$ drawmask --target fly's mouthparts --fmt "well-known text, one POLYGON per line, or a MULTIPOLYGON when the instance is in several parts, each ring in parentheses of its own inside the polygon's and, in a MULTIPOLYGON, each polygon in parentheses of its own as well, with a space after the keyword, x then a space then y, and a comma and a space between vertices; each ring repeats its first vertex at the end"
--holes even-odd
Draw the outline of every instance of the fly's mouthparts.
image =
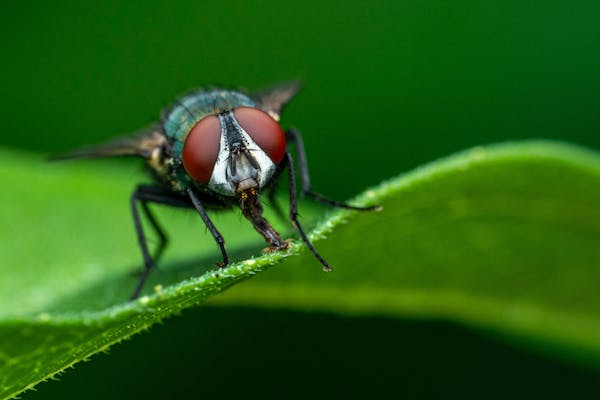
POLYGON ((239 192, 258 186, 257 178, 261 169, 260 166, 252 154, 244 147, 240 147, 236 145, 230 154, 229 160, 230 168, 230 175, 231 181, 236 187, 236 191, 239 192))
POLYGON ((250 178, 240 181, 237 185, 236 191, 239 192, 244 192, 244 191, 258 187, 258 183, 254 179, 250 178))

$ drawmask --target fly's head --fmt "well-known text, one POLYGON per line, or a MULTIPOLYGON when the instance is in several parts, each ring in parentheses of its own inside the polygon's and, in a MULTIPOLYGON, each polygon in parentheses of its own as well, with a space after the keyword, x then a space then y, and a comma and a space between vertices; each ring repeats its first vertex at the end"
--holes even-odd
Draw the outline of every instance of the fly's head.
POLYGON ((268 183, 285 153, 286 142, 284 133, 279 124, 268 114, 256 108, 248 107, 240 107, 204 117, 192 128, 185 141, 182 155, 184 168, 189 176, 197 182, 220 194, 227 196, 244 198, 243 194, 249 192, 256 193, 268 183))

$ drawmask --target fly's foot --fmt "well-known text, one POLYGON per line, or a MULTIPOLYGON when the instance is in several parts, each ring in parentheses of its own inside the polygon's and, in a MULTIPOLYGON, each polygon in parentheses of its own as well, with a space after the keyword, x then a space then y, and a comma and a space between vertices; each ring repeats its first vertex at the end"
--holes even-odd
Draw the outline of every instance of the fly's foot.
POLYGON ((216 265, 219 269, 225 268, 228 264, 228 262, 220 261, 221 262, 217 262, 216 265))
POLYGON ((264 254, 269 254, 278 251, 286 250, 290 248, 290 246, 292 243, 292 239, 289 239, 284 241, 278 246, 270 246, 262 250, 263 255, 264 254))

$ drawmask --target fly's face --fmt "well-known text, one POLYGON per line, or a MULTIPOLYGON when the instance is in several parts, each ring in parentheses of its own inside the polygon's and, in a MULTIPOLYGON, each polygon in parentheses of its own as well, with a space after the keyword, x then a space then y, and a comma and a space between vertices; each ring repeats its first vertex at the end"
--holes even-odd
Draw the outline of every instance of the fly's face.
POLYGON ((286 144, 284 132, 278 123, 266 113, 256 108, 248 107, 240 107, 204 117, 190 131, 185 141, 182 154, 183 164, 188 175, 195 181, 222 195, 234 197, 248 190, 258 191, 266 185, 273 175, 277 166, 284 157, 286 144))

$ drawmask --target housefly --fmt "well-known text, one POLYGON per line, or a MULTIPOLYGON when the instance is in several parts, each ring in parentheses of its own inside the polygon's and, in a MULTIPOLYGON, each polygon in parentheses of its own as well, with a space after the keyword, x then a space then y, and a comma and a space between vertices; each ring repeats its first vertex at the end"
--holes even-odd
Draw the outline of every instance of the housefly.
POLYGON ((167 243, 167 237, 148 205, 154 203, 175 207, 195 209, 215 240, 223 257, 218 267, 224 267, 230 263, 224 239, 209 217, 207 210, 217 210, 237 206, 267 243, 270 251, 285 250, 289 245, 263 216, 260 194, 267 191, 270 198, 274 200, 275 184, 286 169, 289 183, 289 218, 303 241, 327 272, 332 269, 311 243, 298 219, 294 163, 288 147, 295 144, 302 194, 331 206, 362 211, 379 209, 379 206, 359 207, 329 199, 311 190, 307 161, 301 134, 298 130, 291 128, 284 131, 279 124, 282 109, 296 94, 300 87, 299 82, 288 82, 254 93, 215 87, 202 88, 177 99, 172 106, 163 113, 160 121, 139 133, 102 144, 58 156, 53 159, 65 159, 131 156, 143 158, 155 183, 138 185, 130 196, 130 206, 138 242, 144 260, 144 268, 131 298, 137 298, 147 278, 167 243), (150 252, 141 220, 142 213, 161 241, 153 258, 150 252))

